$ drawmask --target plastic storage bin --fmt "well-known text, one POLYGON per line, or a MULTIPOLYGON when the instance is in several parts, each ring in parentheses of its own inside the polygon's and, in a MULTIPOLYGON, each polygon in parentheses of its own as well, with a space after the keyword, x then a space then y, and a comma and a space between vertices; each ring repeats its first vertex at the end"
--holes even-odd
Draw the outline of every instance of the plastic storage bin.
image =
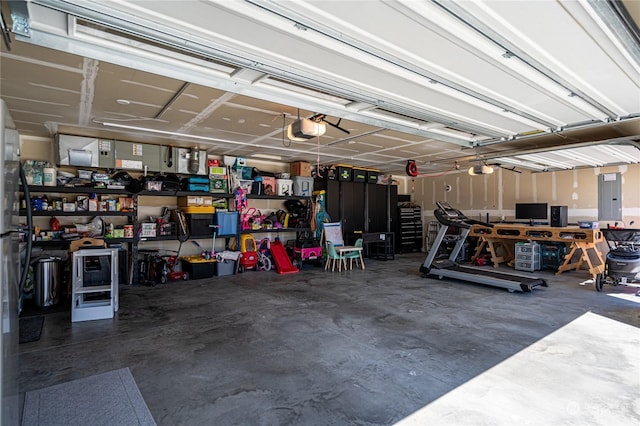
POLYGON ((225 260, 220 262, 216 262, 216 266, 215 273, 216 276, 225 276, 234 275, 236 271, 236 261, 230 260, 225 260))
POLYGON ((214 225, 214 214, 186 214, 187 223, 190 236, 212 236, 214 229, 208 225, 214 225))
POLYGON ((516 270, 532 272, 540 269, 540 265, 539 262, 523 261, 516 261, 515 263, 515 267, 514 267, 516 270))
POLYGON ((290 179, 276 179, 276 194, 279 196, 288 196, 293 195, 293 181, 290 179))
POLYGON ((298 196, 311 197, 314 187, 314 177, 295 176, 291 179, 293 179, 293 195, 298 196))
POLYGON ((339 181, 352 181, 353 177, 353 170, 351 167, 341 166, 337 165, 339 166, 336 166, 337 176, 339 181))
POLYGON ((517 270, 532 272, 541 268, 541 255, 540 244, 533 242, 526 243, 520 242, 515 244, 515 264, 514 268, 517 270))
POLYGON ((182 258, 182 268, 184 272, 188 273, 190 279, 197 279, 210 278, 214 276, 215 272, 215 260, 208 260, 200 256, 190 256, 182 258))
POLYGON ((516 257, 517 259, 519 254, 535 254, 539 255, 540 251, 540 246, 537 242, 534 242, 530 243, 518 243, 515 245, 515 249, 516 257))
POLYGON ((238 231, 238 212, 215 212, 215 225, 218 225, 220 227, 215 229, 217 236, 223 236, 228 235, 235 236, 238 231))
POLYGON ((353 181, 356 182, 366 182, 367 180, 367 171, 363 169, 355 168, 353 168, 353 181))

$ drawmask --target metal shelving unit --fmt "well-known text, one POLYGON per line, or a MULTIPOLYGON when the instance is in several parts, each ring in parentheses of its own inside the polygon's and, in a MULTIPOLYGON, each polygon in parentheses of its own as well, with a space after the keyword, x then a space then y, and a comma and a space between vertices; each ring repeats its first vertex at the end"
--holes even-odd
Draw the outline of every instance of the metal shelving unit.
MULTIPOLYGON (((149 196, 176 197, 194 195, 211 196, 215 198, 234 199, 234 194, 203 192, 205 191, 153 191, 145 190, 135 193, 124 189, 96 188, 89 186, 40 186, 30 185, 29 189, 32 194, 106 194, 133 197, 133 209, 125 211, 89 211, 85 210, 70 212, 55 210, 32 211, 34 217, 72 217, 93 216, 116 217, 127 217, 128 223, 134 226, 134 238, 110 238, 104 240, 109 244, 123 243, 129 245, 130 272, 125 281, 129 284, 137 284, 137 265, 139 244, 143 242, 166 241, 178 240, 178 235, 170 235, 151 237, 139 237, 138 205, 140 201, 139 197, 149 196)), ((293 233, 308 232, 311 228, 262 229, 241 231, 238 223, 238 236, 242 233, 293 233)), ((309 199, 309 197, 299 196, 256 195, 248 194, 246 198, 256 200, 302 200, 309 199)), ((58 240, 34 241, 34 245, 44 247, 56 247, 67 249, 71 240, 60 239, 58 240)), ((211 238, 213 235, 194 235, 189 238, 211 238)), ((24 209, 19 212, 21 216, 27 215, 24 209)), ((218 238, 229 238, 230 236, 219 235, 218 238)))

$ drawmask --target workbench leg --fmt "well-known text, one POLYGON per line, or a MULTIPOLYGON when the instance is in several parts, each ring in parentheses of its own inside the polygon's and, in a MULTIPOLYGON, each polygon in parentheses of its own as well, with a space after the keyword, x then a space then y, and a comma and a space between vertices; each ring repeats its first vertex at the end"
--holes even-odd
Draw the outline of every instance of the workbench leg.
POLYGON ((509 248, 505 242, 501 240, 487 239, 487 246, 488 250, 491 255, 491 260, 495 268, 499 267, 499 263, 507 262, 511 259, 509 257, 511 256, 509 248), (498 244, 503 247, 504 254, 501 256, 498 255, 496 248, 498 244))
POLYGON ((602 255, 598 249, 596 244, 593 243, 583 242, 576 243, 581 247, 582 251, 582 256, 584 260, 589 265, 589 271, 595 280, 597 275, 604 272, 604 261, 602 255), (598 265, 594 265, 591 258, 590 253, 593 253, 594 257, 593 261, 594 260, 598 260, 598 265))
POLYGON ((481 254, 487 243, 486 239, 485 238, 481 238, 480 240, 480 244, 477 245, 473 255, 471 259, 472 262, 476 260, 481 254))
POLYGON ((488 241, 487 246, 488 250, 491 255, 491 260, 494 266, 494 269, 498 267, 500 262, 499 261, 496 250, 495 251, 494 241, 488 241))
POLYGON ((582 259, 574 263, 570 263, 573 257, 577 250, 581 250, 579 246, 574 242, 571 245, 570 251, 565 256, 564 262, 558 268, 556 275, 558 275, 565 271, 573 269, 578 270, 582 264, 582 259))
POLYGON ((505 254, 504 259, 505 257, 505 262, 509 262, 514 259, 514 254, 512 248, 512 246, 505 241, 503 241, 502 244, 505 254))

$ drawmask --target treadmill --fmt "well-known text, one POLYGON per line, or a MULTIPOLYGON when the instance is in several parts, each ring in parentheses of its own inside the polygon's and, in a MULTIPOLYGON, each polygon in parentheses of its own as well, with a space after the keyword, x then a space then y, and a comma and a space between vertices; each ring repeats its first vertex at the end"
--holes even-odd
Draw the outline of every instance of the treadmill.
POLYGON ((455 261, 461 250, 473 224, 477 224, 490 227, 494 225, 468 218, 460 211, 451 207, 447 202, 440 201, 436 202, 437 208, 433 213, 442 226, 441 226, 433 245, 420 269, 424 276, 430 276, 440 278, 449 278, 493 286, 505 288, 510 292, 518 291, 529 292, 536 286, 548 286, 547 282, 543 279, 535 277, 494 271, 475 267, 460 265, 455 261), (450 227, 457 227, 462 231, 455 246, 447 259, 435 259, 450 227))

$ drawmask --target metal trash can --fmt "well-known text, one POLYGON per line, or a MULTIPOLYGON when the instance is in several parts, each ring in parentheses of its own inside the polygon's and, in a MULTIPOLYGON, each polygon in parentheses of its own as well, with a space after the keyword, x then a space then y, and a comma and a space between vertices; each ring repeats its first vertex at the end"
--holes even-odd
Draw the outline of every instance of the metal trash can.
POLYGON ((34 302, 37 307, 42 308, 54 306, 59 303, 62 289, 61 257, 49 256, 40 258, 35 261, 34 270, 35 283, 34 290, 34 302))

